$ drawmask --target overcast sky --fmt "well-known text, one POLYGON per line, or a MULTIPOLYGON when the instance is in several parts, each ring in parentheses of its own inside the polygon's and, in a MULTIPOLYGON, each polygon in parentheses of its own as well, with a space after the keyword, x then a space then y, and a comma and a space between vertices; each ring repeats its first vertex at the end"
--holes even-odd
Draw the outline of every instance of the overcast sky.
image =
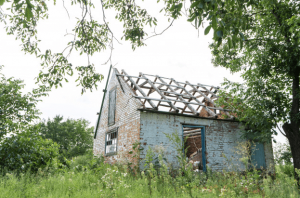
MULTIPOLYGON (((190 24, 186 20, 184 16, 179 20, 175 21, 173 25, 162 35, 151 38, 146 42, 148 46, 137 48, 134 52, 129 42, 121 40, 122 45, 114 41, 114 47, 112 59, 112 63, 119 70, 124 69, 129 75, 137 75, 141 72, 148 74, 153 74, 167 77, 171 77, 179 81, 184 81, 188 80, 192 83, 199 83, 218 86, 223 82, 224 78, 234 81, 242 82, 239 74, 232 75, 229 70, 219 67, 214 67, 211 63, 212 56, 208 46, 211 41, 212 35, 204 36, 204 30, 202 27, 199 32, 190 24)), ((94 127, 97 119, 96 113, 99 111, 109 67, 109 64, 103 65, 109 57, 109 51, 96 54, 91 58, 96 66, 97 71, 106 77, 99 85, 98 89, 81 95, 81 87, 76 87, 75 78, 69 78, 69 83, 64 83, 63 88, 53 89, 48 97, 43 98, 43 100, 38 106, 42 114, 41 118, 52 118, 56 115, 62 115, 66 118, 83 118, 89 120, 94 127)), ((8 77, 14 77, 24 80, 26 87, 24 91, 29 91, 36 86, 34 78, 38 75, 40 68, 40 60, 31 55, 25 55, 20 50, 20 42, 15 40, 14 36, 7 36, 3 28, 3 24, 0 24, 1 31, 0 32, 0 64, 5 66, 2 72, 8 77)), ((42 41, 41 49, 50 49, 54 52, 61 52, 72 38, 64 35, 72 30, 75 22, 74 17, 80 17, 80 10, 73 6, 66 4, 70 16, 70 20, 61 2, 57 0, 57 6, 49 5, 49 19, 40 22, 38 26, 39 36, 42 41)), ((143 4, 151 14, 157 17, 159 22, 156 31, 158 33, 165 29, 169 24, 165 17, 159 13, 160 7, 159 8, 154 0, 152 3, 143 4)), ((114 11, 107 11, 106 16, 111 28, 119 39, 122 34, 122 24, 114 20, 114 11)), ((87 65, 87 60, 86 56, 79 56, 78 53, 72 53, 71 58, 73 65, 87 65)), ((98 4, 98 8, 92 11, 94 18, 101 21, 102 17, 102 13, 98 4)), ((279 136, 275 139, 281 142, 285 141, 284 136, 279 136)))

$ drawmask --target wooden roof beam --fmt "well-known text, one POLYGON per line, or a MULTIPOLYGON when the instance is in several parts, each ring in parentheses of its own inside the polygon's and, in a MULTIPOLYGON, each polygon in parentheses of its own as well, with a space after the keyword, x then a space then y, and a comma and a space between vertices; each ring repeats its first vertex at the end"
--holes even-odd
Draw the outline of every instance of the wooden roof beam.
MULTIPOLYGON (((212 100, 206 95, 194 87, 194 85, 190 84, 187 80, 186 83, 190 86, 201 95, 209 102, 211 103, 216 107, 216 106, 213 100, 212 100)), ((211 108, 209 109, 221 110, 225 112, 225 114, 232 118, 233 116, 230 115, 227 111, 220 107, 219 108, 211 108)), ((216 115, 211 115, 213 116, 217 115, 214 113, 216 115)))
MULTIPOLYGON (((190 102, 177 100, 171 99, 166 99, 152 98, 145 96, 147 97, 139 96, 134 96, 134 97, 142 99, 144 99, 158 101, 170 103, 168 102, 173 101, 180 102, 185 104, 200 105, 197 103, 190 102)), ((203 106, 205 106, 204 104, 203 106)))
MULTIPOLYGON (((153 84, 151 80, 149 80, 146 76, 141 73, 139 74, 146 79, 148 83, 152 86, 153 90, 154 88, 156 92, 165 100, 167 100, 167 99, 164 94, 162 94, 160 90, 153 84)), ((173 102, 168 102, 171 107, 178 113, 180 111, 171 103, 173 102)))
MULTIPOLYGON (((144 92, 135 82, 135 81, 132 80, 130 76, 129 78, 129 74, 128 76, 127 74, 123 69, 122 71, 130 80, 130 81, 144 97, 146 97, 145 99, 149 102, 148 103, 154 108, 152 109, 156 109, 157 111, 157 108, 155 104, 149 99, 147 99, 147 97, 147 96, 144 92)), ((139 78, 141 78, 140 76, 139 78)))
MULTIPOLYGON (((206 104, 205 107, 208 113, 213 116, 217 116, 214 112, 207 108, 206 104)), ((189 96, 193 97, 193 95, 184 88, 183 87, 184 90, 189 96)), ((199 105, 203 104, 196 98, 192 98, 198 103, 199 103, 199 105)), ((178 83, 173 79, 172 78, 173 82, 177 85, 180 86, 179 83, 178 83)))
MULTIPOLYGON (((198 116, 200 114, 189 104, 192 104, 187 102, 180 96, 178 96, 178 99, 182 102, 186 104, 184 105, 188 105, 187 106, 194 114, 198 116)), ((166 82, 158 76, 157 76, 160 81, 165 84, 166 84, 166 82)), ((170 90, 173 92, 175 92, 173 89, 173 87, 172 89, 170 84, 168 85, 170 90)), ((179 102, 178 100, 177 102, 179 102)))

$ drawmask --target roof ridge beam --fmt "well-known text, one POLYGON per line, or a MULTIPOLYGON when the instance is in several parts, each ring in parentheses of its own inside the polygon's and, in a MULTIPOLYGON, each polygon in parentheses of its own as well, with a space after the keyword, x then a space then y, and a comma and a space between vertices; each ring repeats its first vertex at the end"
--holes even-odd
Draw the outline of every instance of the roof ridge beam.
MULTIPOLYGON (((154 98, 139 96, 134 96, 134 97, 142 99, 148 99, 158 101, 165 102, 169 103, 170 101, 179 102, 185 103, 187 104, 200 105, 197 103, 190 102, 184 101, 180 101, 173 99, 168 99, 170 98, 164 99, 154 98)), ((202 104, 201 106, 206 106, 202 104)))

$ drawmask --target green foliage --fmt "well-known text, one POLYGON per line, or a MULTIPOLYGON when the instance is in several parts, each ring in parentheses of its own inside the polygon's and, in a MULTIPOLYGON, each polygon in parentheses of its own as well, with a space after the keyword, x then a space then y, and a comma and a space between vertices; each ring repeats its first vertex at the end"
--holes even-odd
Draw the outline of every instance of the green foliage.
POLYGON ((0 144, 0 168, 5 169, 11 171, 15 171, 19 173, 28 171, 37 172, 39 168, 52 167, 57 168, 63 166, 57 159, 59 152, 59 145, 48 139, 44 139, 40 137, 39 133, 39 129, 36 127, 31 127, 23 132, 17 135, 13 135, 10 137, 6 137, 0 144))
POLYGON ((274 152, 274 156, 276 164, 292 164, 291 160, 292 158, 291 149, 289 145, 290 144, 284 143, 276 143, 275 145, 274 152))
POLYGON ((154 174, 152 181, 152 194, 150 194, 148 182, 146 176, 142 172, 140 176, 128 173, 126 168, 121 167, 114 165, 101 164, 98 171, 89 170, 79 171, 67 170, 64 172, 50 173, 40 170, 35 174, 28 173, 16 175, 12 173, 0 174, 0 185, 1 197, 52 197, 148 197, 227 197, 285 197, 298 197, 299 190, 297 188, 295 180, 281 171, 280 169, 276 169, 276 178, 258 173, 248 173, 243 175, 233 172, 210 172, 207 178, 203 173, 198 173, 190 184, 191 195, 186 185, 181 185, 179 181, 182 176, 172 177, 168 174, 154 174))
POLYGON ((103 163, 104 157, 95 157, 91 153, 73 158, 70 167, 63 167, 63 171, 55 171, 55 166, 52 171, 48 167, 44 168, 39 168, 34 175, 29 172, 18 174, 3 171, 0 175, 0 185, 1 197, 63 197, 167 197, 252 197, 298 197, 299 190, 293 177, 288 174, 287 169, 294 170, 284 165, 276 166, 276 177, 254 170, 241 173, 232 171, 212 172, 209 168, 206 174, 202 172, 194 172, 187 167, 182 168, 187 171, 176 175, 172 174, 172 170, 168 164, 163 160, 163 148, 150 150, 146 160, 150 163, 145 170, 141 172, 131 172, 128 165, 112 165, 103 163), (157 171, 152 164, 156 151, 159 156, 158 159, 161 166, 157 171))
POLYGON ((274 129, 279 122, 291 122, 291 116, 299 116, 291 114, 292 102, 291 98, 298 98, 296 92, 292 93, 292 83, 298 71, 300 53, 299 48, 299 34, 295 33, 300 24, 297 15, 299 12, 299 5, 294 1, 273 1, 234 1, 223 3, 220 1, 211 1, 208 6, 204 11, 209 11, 210 20, 212 24, 214 19, 219 22, 212 28, 217 32, 220 28, 224 34, 220 37, 214 36, 214 42, 211 46, 212 52, 214 57, 213 61, 216 66, 221 66, 229 69, 233 72, 241 72, 244 80, 244 84, 230 82, 228 79, 224 83, 227 93, 223 92, 223 96, 218 103, 226 108, 235 109, 236 117, 241 121, 246 122, 250 129, 256 129, 256 131, 249 131, 262 141, 266 141, 270 137, 272 133, 277 134, 274 129))
POLYGON ((76 156, 87 154, 93 145, 93 127, 88 128, 89 122, 84 119, 68 119, 65 121, 63 121, 63 116, 57 116, 52 120, 48 119, 48 121, 44 121, 38 124, 41 129, 40 131, 41 135, 44 139, 50 139, 60 145, 59 152, 62 157, 69 159, 76 156))
POLYGON ((76 171, 91 170, 95 170, 100 167, 103 166, 104 161, 104 157, 103 156, 97 157, 93 156, 92 152, 87 154, 83 155, 72 158, 70 166, 70 169, 76 171))
MULTIPOLYGON (((39 112, 36 107, 37 103, 40 101, 39 98, 46 95, 47 89, 43 86, 41 86, 37 89, 33 89, 33 91, 26 94, 21 93, 24 86, 23 81, 12 78, 7 78, 2 74, 0 73, 0 142, 3 137, 9 133, 12 133, 16 134, 22 132, 34 119, 38 118, 39 112)), ((0 72, 1 72, 2 66, 0 66, 0 72)))

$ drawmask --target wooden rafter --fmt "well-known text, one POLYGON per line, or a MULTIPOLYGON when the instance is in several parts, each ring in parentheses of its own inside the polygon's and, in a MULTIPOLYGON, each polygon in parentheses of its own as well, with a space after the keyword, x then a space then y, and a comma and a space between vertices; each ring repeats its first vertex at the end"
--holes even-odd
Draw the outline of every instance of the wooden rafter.
MULTIPOLYGON (((186 93, 187 94, 191 97, 201 106, 204 104, 202 103, 196 98, 194 98, 192 94, 188 91, 187 91, 185 87, 183 87, 183 89, 186 93)), ((206 105, 205 108, 210 115, 212 116, 216 116, 216 114, 208 108, 207 107, 206 105)), ((173 79, 172 79, 175 84, 179 86, 181 85, 173 79)), ((201 93, 200 90, 199 92, 201 93)))
MULTIPOLYGON (((156 89, 156 91, 164 100, 168 100, 165 95, 161 93, 161 91, 150 81, 152 80, 149 80, 146 76, 141 73, 140 73, 142 77, 144 77, 146 80, 151 86, 155 91, 156 89)), ((179 112, 179 110, 173 105, 171 101, 167 103, 177 112, 179 112)), ((158 78, 154 79, 157 80, 157 79, 158 78)))
MULTIPOLYGON (((192 104, 186 101, 179 95, 178 98, 180 101, 184 103, 184 105, 186 105, 195 115, 199 115, 199 113, 189 104, 192 104)), ((156 76, 160 81, 170 87, 169 88, 172 92, 176 93, 175 92, 173 89, 172 87, 171 89, 171 84, 166 84, 166 83, 161 77, 157 76, 156 76)), ((179 100, 175 100, 176 102, 179 100)))
POLYGON ((221 108, 216 106, 214 99, 217 98, 216 91, 218 91, 219 87, 210 86, 201 84, 192 84, 187 81, 185 82, 179 82, 171 78, 167 78, 156 75, 152 75, 140 73, 139 76, 134 76, 128 75, 123 69, 121 74, 116 74, 119 76, 129 85, 134 92, 136 98, 140 99, 143 104, 144 102, 144 108, 149 109, 149 105, 148 107, 145 106, 146 100, 154 110, 158 110, 161 108, 170 108, 169 111, 185 114, 191 114, 199 116, 199 109, 204 108, 208 113, 210 117, 216 117, 217 115, 215 110, 219 110, 225 113, 229 116, 233 118, 228 112, 229 110, 221 108), (208 105, 205 101, 206 101, 213 105, 208 105), (149 90, 146 92, 143 90, 149 90), (165 81, 169 81, 168 83, 165 81), (198 107, 195 109, 194 107, 198 107))
MULTIPOLYGON (((132 80, 130 76, 128 76, 126 72, 123 70, 121 71, 128 77, 130 81, 144 97, 146 97, 146 95, 142 89, 135 83, 136 82, 132 80)), ((153 108, 156 109, 156 105, 149 99, 145 98, 153 108)))

